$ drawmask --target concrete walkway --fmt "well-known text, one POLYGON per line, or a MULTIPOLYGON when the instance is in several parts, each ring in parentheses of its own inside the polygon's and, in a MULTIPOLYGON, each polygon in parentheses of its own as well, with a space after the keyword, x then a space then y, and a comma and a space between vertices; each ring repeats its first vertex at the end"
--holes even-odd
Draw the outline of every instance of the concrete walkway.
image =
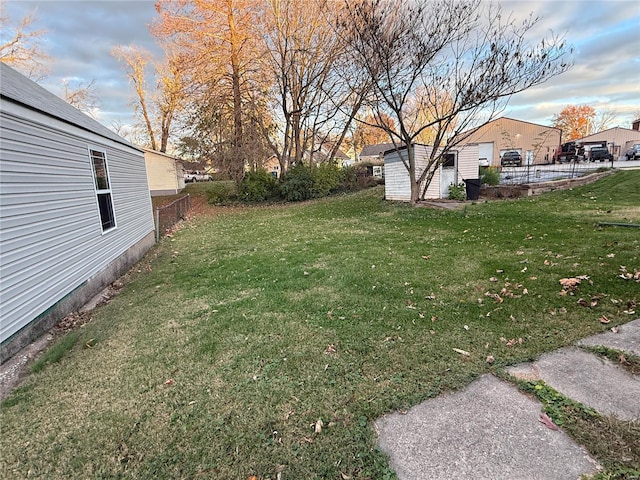
MULTIPOLYGON (((379 447, 390 456, 391 465, 401 480, 473 479, 576 480, 582 475, 596 473, 599 467, 582 446, 578 445, 561 430, 551 430, 540 422, 541 404, 509 384, 487 373, 460 391, 442 395, 419 404, 404 415, 398 413, 390 414, 376 421, 379 437, 379 447)), ((532 380, 541 379, 559 392, 597 410, 604 415, 612 415, 624 420, 640 421, 640 379, 614 364, 577 347, 569 347, 544 355, 535 362, 517 365, 507 370, 512 376, 532 380)), ((578 345, 600 345, 640 355, 640 319, 617 328, 617 333, 610 332, 583 339, 578 345)))

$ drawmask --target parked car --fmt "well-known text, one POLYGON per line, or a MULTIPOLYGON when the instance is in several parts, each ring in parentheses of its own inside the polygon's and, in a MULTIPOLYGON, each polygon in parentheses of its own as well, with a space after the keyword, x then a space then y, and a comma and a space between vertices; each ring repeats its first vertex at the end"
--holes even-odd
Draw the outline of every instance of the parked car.
POLYGON ((589 155, 589 160, 592 162, 598 161, 602 162, 607 161, 613 161, 613 155, 609 151, 607 147, 599 146, 595 146, 590 148, 589 155))
POLYGON ((211 181, 213 180, 212 176, 206 173, 198 171, 185 172, 184 177, 185 183, 194 182, 207 181, 211 181))
POLYGON ((626 152, 626 156, 627 160, 633 160, 640 159, 640 144, 634 144, 633 147, 626 152))
POLYGON ((518 166, 518 167, 522 166, 522 157, 520 153, 516 151, 507 151, 502 155, 501 162, 501 166, 518 166))

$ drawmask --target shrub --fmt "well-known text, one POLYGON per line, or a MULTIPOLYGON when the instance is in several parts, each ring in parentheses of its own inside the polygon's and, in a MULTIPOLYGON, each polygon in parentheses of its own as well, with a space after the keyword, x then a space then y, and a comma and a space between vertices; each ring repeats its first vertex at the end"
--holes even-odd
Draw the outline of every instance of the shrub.
POLYGON ((277 198, 279 193, 278 190, 277 181, 274 176, 262 169, 259 170, 247 172, 240 186, 239 192, 239 196, 242 200, 250 202, 259 202, 267 200, 271 200, 277 198))
POLYGON ((342 191, 353 191, 358 190, 358 178, 356 170, 353 166, 347 166, 342 168, 342 182, 339 188, 342 191))
POLYGON ((309 169, 309 168, 302 163, 298 163, 289 169, 280 186, 280 192, 283 198, 288 201, 300 201, 312 198, 313 178, 309 169))
POLYGON ((235 196, 236 192, 236 183, 230 180, 224 181, 215 181, 207 185, 206 192, 207 202, 210 204, 219 204, 227 202, 235 196))
POLYGON ((312 170, 312 176, 313 184, 311 190, 311 194, 313 198, 318 198, 326 196, 338 189, 342 181, 343 173, 341 169, 334 163, 324 163, 312 170))
POLYGON ((466 200, 466 188, 464 183, 460 183, 456 185, 450 183, 449 189, 449 193, 448 198, 454 200, 458 200, 462 201, 466 200))
POLYGON ((480 167, 480 175, 481 183, 493 186, 499 185, 500 181, 500 174, 499 170, 495 167, 480 167))

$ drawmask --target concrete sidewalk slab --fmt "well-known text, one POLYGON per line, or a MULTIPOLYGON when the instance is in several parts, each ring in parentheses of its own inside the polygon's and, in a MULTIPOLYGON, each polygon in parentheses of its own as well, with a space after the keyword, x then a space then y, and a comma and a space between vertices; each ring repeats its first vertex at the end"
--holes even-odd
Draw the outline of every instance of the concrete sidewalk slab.
POLYGON ((587 346, 602 346, 628 352, 640 356, 640 318, 617 328, 618 334, 611 331, 585 338, 577 343, 578 345, 587 346))
POLYGON ((396 413, 383 417, 376 422, 380 448, 390 456, 391 466, 401 480, 432 480, 456 478, 530 480, 575 480, 584 474, 595 473, 597 464, 582 447, 574 443, 565 433, 548 429, 539 420, 541 405, 512 386, 490 375, 484 375, 461 391, 442 395, 419 404, 404 415, 396 413))
POLYGON ((536 362, 517 365, 506 369, 512 376, 529 380, 542 379, 553 388, 568 397, 593 408, 602 414, 615 416, 623 420, 634 420, 640 418, 640 379, 630 374, 620 367, 607 360, 578 348, 564 348, 559 350, 543 355, 536 362))

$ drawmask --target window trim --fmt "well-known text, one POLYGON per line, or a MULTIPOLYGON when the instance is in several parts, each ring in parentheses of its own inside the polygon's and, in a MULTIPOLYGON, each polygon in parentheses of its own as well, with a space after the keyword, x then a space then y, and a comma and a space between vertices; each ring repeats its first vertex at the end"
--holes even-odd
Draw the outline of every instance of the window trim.
POLYGON ((113 199, 107 154, 106 149, 88 145, 88 152, 93 185, 95 194, 96 205, 101 231, 103 235, 117 228, 117 222, 115 209, 113 199), (102 155, 106 179, 107 188, 99 188, 94 159, 94 152, 102 155), (108 196, 108 207, 110 215, 109 224, 112 225, 105 228, 105 222, 103 218, 103 212, 101 206, 100 197, 108 196))

